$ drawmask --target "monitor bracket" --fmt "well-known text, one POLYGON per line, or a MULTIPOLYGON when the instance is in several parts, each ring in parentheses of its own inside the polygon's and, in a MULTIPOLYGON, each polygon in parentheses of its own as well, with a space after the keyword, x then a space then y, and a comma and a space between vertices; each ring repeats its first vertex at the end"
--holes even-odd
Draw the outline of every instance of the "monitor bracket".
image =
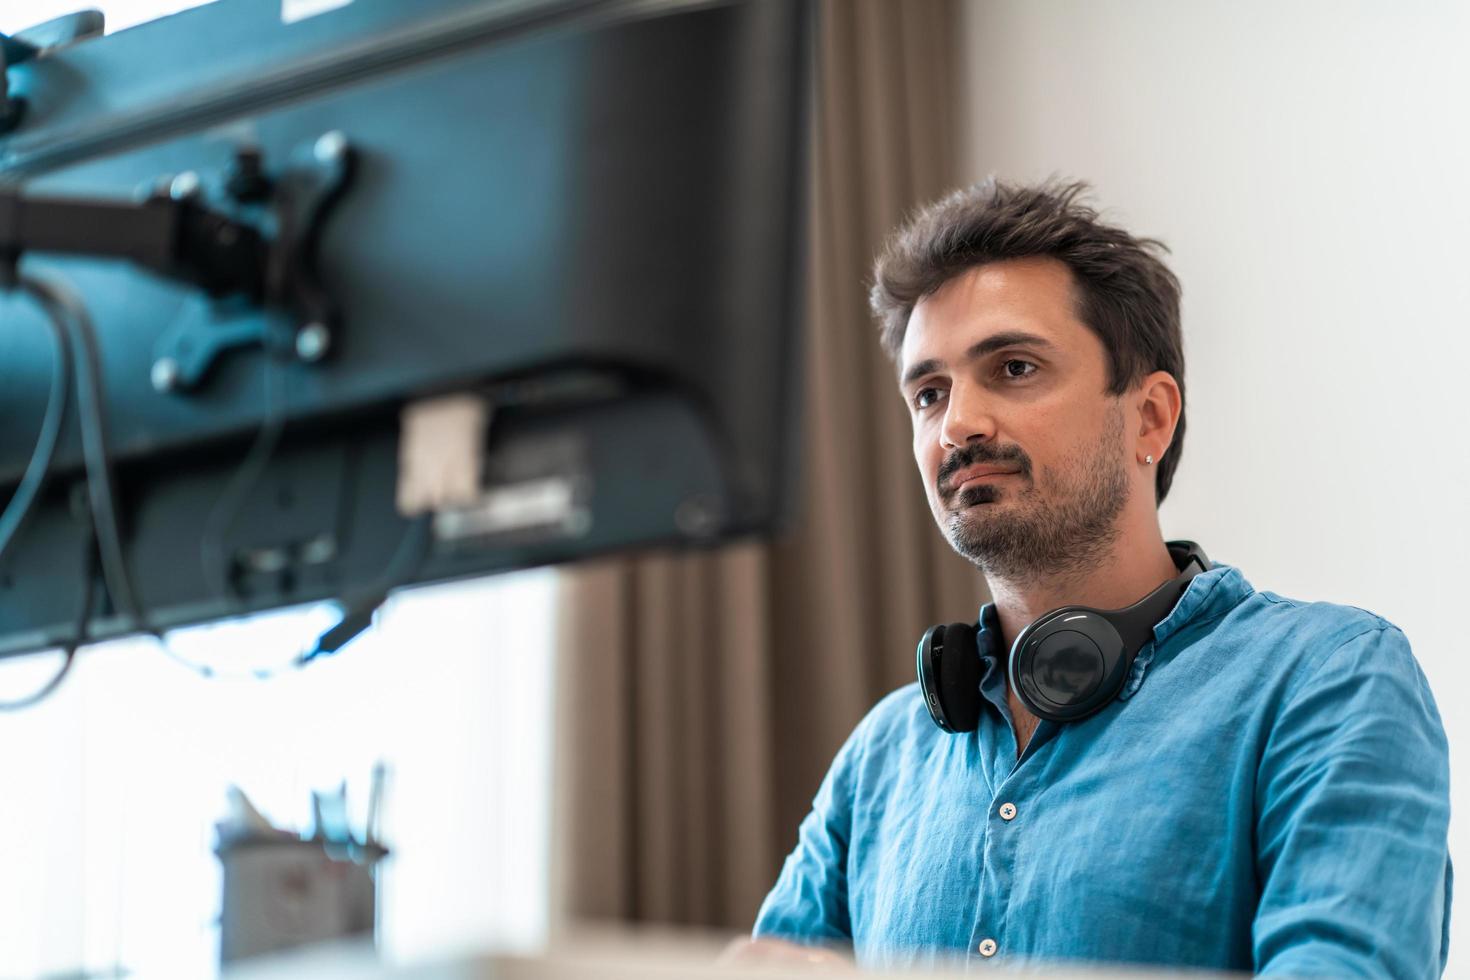
POLYGON ((192 285, 225 310, 240 307, 286 313, 291 321, 285 330, 269 316, 225 317, 218 321, 184 320, 161 336, 150 373, 154 388, 161 392, 182 392, 197 386, 218 358, 234 348, 274 345, 277 340, 301 360, 315 363, 327 355, 337 326, 337 309, 320 281, 315 257, 322 227, 351 181, 355 153, 343 134, 333 130, 294 154, 275 176, 266 172, 258 149, 243 146, 216 193, 207 196, 204 179, 192 171, 159 179, 139 201, 119 201, 24 195, 14 189, 0 188, 0 277, 12 278, 21 255, 31 252, 125 258, 166 278, 192 285))

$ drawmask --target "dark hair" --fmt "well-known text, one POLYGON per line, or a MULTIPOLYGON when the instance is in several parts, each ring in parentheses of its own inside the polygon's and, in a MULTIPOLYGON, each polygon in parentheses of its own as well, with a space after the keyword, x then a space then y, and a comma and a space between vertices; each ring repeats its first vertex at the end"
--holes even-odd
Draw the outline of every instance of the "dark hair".
POLYGON ((1158 240, 1135 237, 1120 228, 1100 222, 1098 212, 1078 200, 1089 188, 1081 182, 1017 186, 991 178, 968 189, 958 190, 916 212, 889 237, 876 262, 869 304, 879 320, 882 346, 896 361, 911 313, 918 302, 964 272, 990 262, 1038 256, 1054 257, 1067 265, 1077 286, 1080 319, 1100 338, 1109 357, 1109 394, 1119 396, 1156 369, 1171 373, 1181 390, 1181 410, 1171 445, 1156 463, 1156 502, 1165 500, 1182 450, 1185 429, 1183 349, 1180 322, 1180 285, 1157 254, 1169 250, 1158 240))

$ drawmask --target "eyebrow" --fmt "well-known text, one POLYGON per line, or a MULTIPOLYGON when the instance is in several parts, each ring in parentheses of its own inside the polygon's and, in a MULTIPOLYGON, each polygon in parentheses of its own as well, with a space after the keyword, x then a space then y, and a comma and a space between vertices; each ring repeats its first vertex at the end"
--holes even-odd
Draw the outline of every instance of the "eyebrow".
MULTIPOLYGON (((971 346, 965 353, 964 358, 966 362, 975 360, 1002 349, 1012 347, 1030 347, 1047 351, 1055 351, 1057 347, 1041 336, 1021 331, 1005 331, 990 336, 971 346)), ((906 386, 923 376, 933 372, 943 366, 942 361, 930 358, 919 362, 909 368, 902 378, 901 385, 906 386)))

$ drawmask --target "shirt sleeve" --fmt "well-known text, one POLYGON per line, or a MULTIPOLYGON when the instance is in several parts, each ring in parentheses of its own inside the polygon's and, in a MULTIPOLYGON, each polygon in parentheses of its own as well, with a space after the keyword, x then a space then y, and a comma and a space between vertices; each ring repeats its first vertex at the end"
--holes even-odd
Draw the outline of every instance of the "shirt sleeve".
POLYGON ((848 903, 847 871, 852 822, 856 759, 860 755, 866 720, 852 733, 835 758, 814 798, 812 808, 799 827, 797 846, 788 856, 778 879, 759 910, 752 934, 756 938, 777 938, 808 944, 851 942, 852 934, 848 903))
POLYGON ((1261 893, 1253 930, 1255 967, 1264 976, 1391 978, 1409 980, 1440 977, 1447 956, 1451 874, 1447 842, 1449 811, 1448 745, 1432 695, 1401 630, 1388 625, 1361 633, 1331 653, 1287 700, 1263 750, 1257 785, 1257 867, 1261 893))

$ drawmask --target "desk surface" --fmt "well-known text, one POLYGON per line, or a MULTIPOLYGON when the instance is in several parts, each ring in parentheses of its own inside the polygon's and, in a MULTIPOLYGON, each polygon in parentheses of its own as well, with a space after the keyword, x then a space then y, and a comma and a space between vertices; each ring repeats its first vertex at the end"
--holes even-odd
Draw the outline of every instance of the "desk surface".
MULTIPOLYGON (((318 980, 569 980, 592 977, 601 980, 692 980, 708 977, 723 980, 771 980, 841 976, 897 980, 907 977, 955 978, 974 975, 955 970, 912 972, 873 972, 841 967, 805 967, 798 963, 761 965, 724 965, 717 962, 728 936, 641 932, 587 932, 555 942, 546 952, 532 955, 501 953, 469 954, 448 959, 405 964, 380 963, 369 945, 328 945, 249 961, 225 971, 223 980, 282 980, 309 976, 318 980)), ((1078 969, 1072 967, 1009 969, 999 962, 986 974, 1001 977, 1009 975, 1069 980, 1228 980, 1246 975, 1209 972, 1108 968, 1078 969)))

